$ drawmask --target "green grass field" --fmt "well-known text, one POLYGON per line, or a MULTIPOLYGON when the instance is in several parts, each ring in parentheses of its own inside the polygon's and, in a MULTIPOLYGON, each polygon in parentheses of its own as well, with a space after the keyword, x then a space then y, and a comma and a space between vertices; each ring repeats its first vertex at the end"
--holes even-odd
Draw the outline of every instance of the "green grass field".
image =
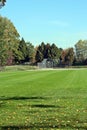
POLYGON ((87 71, 86 69, 82 69, 80 70, 57 70, 35 71, 18 71, 4 72, 0 72, 0 126, 1 130, 87 130, 87 71))

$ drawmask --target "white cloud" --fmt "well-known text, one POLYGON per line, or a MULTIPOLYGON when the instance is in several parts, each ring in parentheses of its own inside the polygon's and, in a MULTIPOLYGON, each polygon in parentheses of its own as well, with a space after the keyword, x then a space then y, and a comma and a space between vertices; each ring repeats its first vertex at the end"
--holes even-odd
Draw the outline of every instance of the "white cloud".
POLYGON ((75 34, 79 37, 86 38, 87 38, 87 32, 79 32, 75 34))
POLYGON ((69 25, 70 24, 64 21, 54 20, 53 20, 49 22, 49 24, 58 26, 63 27, 68 27, 69 25))

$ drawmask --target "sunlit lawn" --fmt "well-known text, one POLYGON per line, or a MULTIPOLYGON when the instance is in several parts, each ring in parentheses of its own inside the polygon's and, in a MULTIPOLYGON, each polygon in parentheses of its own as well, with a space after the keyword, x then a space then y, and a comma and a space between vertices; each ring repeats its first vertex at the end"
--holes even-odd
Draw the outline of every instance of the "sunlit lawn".
POLYGON ((25 71, 5 72, 0 72, 0 126, 1 130, 9 129, 10 130, 40 130, 55 130, 53 129, 60 130, 86 130, 87 128, 87 69, 82 69, 84 70, 63 70, 35 71, 25 71))

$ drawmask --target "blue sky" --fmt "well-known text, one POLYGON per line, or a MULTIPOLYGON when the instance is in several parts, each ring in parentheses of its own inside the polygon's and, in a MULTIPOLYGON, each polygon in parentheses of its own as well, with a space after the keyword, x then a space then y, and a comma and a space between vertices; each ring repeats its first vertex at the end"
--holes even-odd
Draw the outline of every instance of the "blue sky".
POLYGON ((30 41, 34 46, 38 45, 43 41, 46 43, 54 43, 59 47, 65 48, 69 47, 73 47, 79 39, 86 40, 87 38, 87 0, 7 0, 6 6, 1 9, 0 8, 0 13, 1 15, 6 17, 12 21, 20 35, 22 37, 26 40, 24 41, 30 41))

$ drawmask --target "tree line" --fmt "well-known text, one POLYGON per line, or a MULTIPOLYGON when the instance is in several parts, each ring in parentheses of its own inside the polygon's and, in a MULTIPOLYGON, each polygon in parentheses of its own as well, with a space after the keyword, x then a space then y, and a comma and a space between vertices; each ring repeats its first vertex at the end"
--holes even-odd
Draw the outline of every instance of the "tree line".
POLYGON ((21 38, 20 40, 20 35, 14 25, 8 18, 0 16, 0 66, 7 65, 23 64, 27 63, 32 64, 38 64, 36 63, 41 62, 45 59, 51 59, 56 60, 58 65, 62 65, 66 66, 67 65, 69 66, 78 64, 82 64, 82 63, 86 64, 87 60, 87 50, 86 52, 87 45, 87 41, 83 41, 81 40, 76 43, 75 47, 76 51, 75 51, 73 47, 65 49, 61 48, 58 48, 55 43, 51 44, 49 43, 45 43, 43 42, 39 45, 35 47, 32 43, 28 42, 25 41, 24 38, 21 38))

